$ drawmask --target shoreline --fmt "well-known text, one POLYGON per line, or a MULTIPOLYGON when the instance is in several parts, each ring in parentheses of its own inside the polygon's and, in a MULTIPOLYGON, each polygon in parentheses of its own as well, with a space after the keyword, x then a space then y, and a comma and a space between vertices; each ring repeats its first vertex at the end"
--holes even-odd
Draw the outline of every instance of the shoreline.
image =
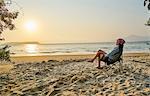
MULTIPOLYGON (((66 54, 64 55, 44 55, 30 56, 11 56, 11 61, 16 63, 20 63, 35 62, 39 62, 51 60, 58 60, 56 61, 69 60, 80 59, 84 59, 93 58, 95 54, 66 54)), ((146 56, 150 56, 150 53, 125 53, 124 52, 123 57, 137 57, 146 56)))

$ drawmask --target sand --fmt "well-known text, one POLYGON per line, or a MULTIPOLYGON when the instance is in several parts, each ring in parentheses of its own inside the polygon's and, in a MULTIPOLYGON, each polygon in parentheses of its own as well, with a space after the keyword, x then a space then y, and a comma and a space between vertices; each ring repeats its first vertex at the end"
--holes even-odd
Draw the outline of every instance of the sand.
POLYGON ((51 60, 63 61, 64 60, 79 59, 91 58, 95 55, 91 54, 87 54, 85 55, 51 55, 37 56, 13 56, 11 59, 12 62, 20 63, 24 63, 31 62, 29 63, 34 62, 39 62, 51 60))
MULTIPOLYGON (((86 54, 78 55, 80 54, 76 55, 52 55, 38 56, 12 56, 11 59, 12 62, 20 63, 24 63, 31 62, 29 63, 35 62, 39 62, 51 60, 55 60, 60 61, 65 60, 78 59, 93 58, 95 54, 86 54)), ((149 56, 149 54, 147 53, 128 53, 124 54, 124 57, 138 57, 141 56, 139 57, 145 56, 149 56)))
POLYGON ((10 63, 11 64, 5 63, 4 63, 0 65, 0 74, 5 73, 9 73, 9 72, 13 67, 14 66, 10 63))
POLYGON ((124 54, 124 61, 121 67, 118 63, 108 66, 106 66, 102 69, 96 69, 97 63, 98 62, 90 63, 86 61, 87 59, 93 57, 93 55, 77 55, 45 56, 30 56, 12 57, 11 59, 14 64, 9 64, 13 66, 6 72, 2 72, 0 75, 0 96, 150 96, 150 55, 145 53, 135 54, 124 54))

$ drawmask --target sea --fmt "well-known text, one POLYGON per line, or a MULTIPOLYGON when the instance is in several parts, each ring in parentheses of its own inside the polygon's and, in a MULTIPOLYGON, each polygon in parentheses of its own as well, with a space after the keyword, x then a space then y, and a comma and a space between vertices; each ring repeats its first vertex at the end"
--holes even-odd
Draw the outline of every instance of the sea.
MULTIPOLYGON (((34 56, 51 55, 70 55, 87 54, 92 54, 96 53, 99 49, 103 50, 107 53, 111 52, 115 46, 116 46, 114 42, 105 42, 87 43, 61 43, 51 44, 45 43, 47 44, 41 43, 36 43, 32 42, 34 43, 28 42, 22 43, 12 42, 14 43, 9 43, 1 44, 0 47, 2 47, 7 44, 8 45, 10 46, 9 49, 12 56, 34 56)), ((124 53, 150 53, 150 41, 142 41, 138 42, 127 42, 124 47, 124 53)))

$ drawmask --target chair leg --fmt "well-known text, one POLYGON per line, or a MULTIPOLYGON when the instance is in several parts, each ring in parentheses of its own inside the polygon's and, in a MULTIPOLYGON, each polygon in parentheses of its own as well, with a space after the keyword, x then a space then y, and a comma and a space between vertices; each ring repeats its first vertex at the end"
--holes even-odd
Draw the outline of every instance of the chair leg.
POLYGON ((119 63, 119 70, 122 75, 123 66, 121 65, 124 63, 120 62, 119 63))
POLYGON ((105 68, 104 66, 102 70, 103 72, 104 73, 108 76, 106 77, 110 77, 111 74, 107 72, 109 71, 106 71, 111 69, 111 66, 109 65, 105 62, 105 68))
MULTIPOLYGON (((113 65, 117 67, 114 68, 119 70, 117 71, 121 72, 119 73, 122 74, 123 66, 122 67, 123 61, 122 59, 118 61, 119 65, 118 67, 117 64, 113 65)), ((106 77, 110 77, 111 74, 110 74, 104 69, 101 70, 108 76, 106 77)), ((107 68, 112 69, 110 68, 114 66, 112 66, 106 65, 107 68)))

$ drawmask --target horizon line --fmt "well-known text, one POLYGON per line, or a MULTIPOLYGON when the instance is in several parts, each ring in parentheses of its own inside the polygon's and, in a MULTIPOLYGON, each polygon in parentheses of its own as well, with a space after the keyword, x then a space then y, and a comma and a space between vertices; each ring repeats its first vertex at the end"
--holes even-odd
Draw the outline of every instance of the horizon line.
MULTIPOLYGON (((42 44, 40 45, 44 44, 42 45, 51 44, 55 44, 53 45, 58 44, 90 44, 103 43, 115 43, 113 41, 111 42, 112 41, 105 42, 107 41, 101 42, 59 42, 51 43, 47 43, 35 41, 28 41, 14 42, 16 41, 12 42, 9 41, 4 43, 16 43, 29 44, 42 44)), ((139 41, 125 41, 128 43, 139 43, 150 42, 150 40, 143 40, 139 41)))

